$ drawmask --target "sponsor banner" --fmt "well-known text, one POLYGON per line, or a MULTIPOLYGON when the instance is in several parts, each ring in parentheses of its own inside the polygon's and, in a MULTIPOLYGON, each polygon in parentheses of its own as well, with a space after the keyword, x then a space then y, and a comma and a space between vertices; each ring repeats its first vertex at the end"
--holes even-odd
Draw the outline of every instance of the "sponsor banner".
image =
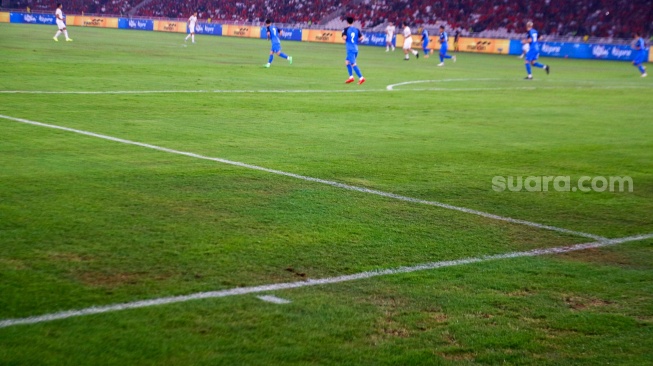
POLYGON ((260 27, 256 26, 232 25, 222 25, 222 35, 225 36, 239 37, 254 38, 260 38, 260 27))
POLYGON ((649 55, 648 62, 653 63, 653 51, 652 53, 649 47, 648 53, 649 51, 649 55))
MULTIPOLYGON (((281 39, 283 40, 302 41, 302 29, 292 28, 280 28, 281 34, 281 39)), ((267 27, 260 27, 260 39, 267 39, 267 27)))
POLYGON ((310 29, 308 30, 303 30, 303 41, 313 42, 332 43, 344 43, 344 40, 342 40, 342 31, 328 30, 314 30, 310 29))
POLYGON ((118 18, 118 28, 123 29, 130 29, 150 31, 154 31, 154 21, 149 19, 141 20, 143 19, 138 19, 118 18))
POLYGON ((83 26, 88 27, 113 28, 118 28, 118 18, 93 17, 85 16, 72 16, 67 18, 67 25, 83 26))
POLYGON ((460 51, 465 52, 485 53, 502 54, 508 54, 511 50, 511 44, 510 40, 500 39, 478 38, 472 38, 460 37, 458 46, 460 51))
POLYGON ((10 12, 10 22, 13 23, 43 24, 52 25, 56 24, 56 19, 55 15, 51 14, 38 14, 22 13, 18 13, 10 12))
POLYGON ((0 12, 0 23, 9 23, 10 21, 10 14, 6 12, 0 12))
POLYGON ((157 31, 169 32, 186 33, 187 26, 187 22, 165 21, 154 21, 154 30, 157 31))
MULTIPOLYGON (((559 57, 581 59, 595 59, 625 61, 632 61, 635 56, 635 51, 628 45, 615 45, 597 44, 575 43, 553 42, 542 42, 540 45, 540 56, 551 57, 559 57)), ((517 55, 522 53, 522 44, 518 41, 511 41, 510 53, 517 55)), ((648 58, 652 56, 649 53, 648 58)))
POLYGON ((218 24, 206 23, 197 23, 195 28, 195 33, 198 34, 212 35, 221 36, 222 34, 222 25, 218 24))
POLYGON ((363 35, 364 38, 361 44, 364 45, 376 46, 385 47, 386 44, 385 39, 385 33, 380 33, 364 32, 363 35))

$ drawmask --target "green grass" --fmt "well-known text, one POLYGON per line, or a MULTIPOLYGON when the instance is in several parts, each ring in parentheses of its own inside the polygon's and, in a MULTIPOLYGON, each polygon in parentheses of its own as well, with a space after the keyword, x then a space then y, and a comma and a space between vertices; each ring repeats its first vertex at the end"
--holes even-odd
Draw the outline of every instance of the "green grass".
MULTIPOLYGON (((53 27, 0 24, 0 46, 5 73, 0 80, 1 91, 305 90, 309 93, 0 94, 1 114, 418 198, 613 238, 653 233, 653 161, 651 83, 627 63, 549 59, 551 76, 536 68, 533 82, 524 81, 523 61, 510 56, 458 54, 458 62, 438 69, 436 57, 403 62, 399 52, 385 53, 383 48, 361 47, 359 64, 368 82, 345 86, 344 46, 285 41, 283 50, 295 58, 292 66, 277 57, 270 69, 263 68, 270 46, 263 40, 197 36, 197 44, 184 46, 183 35, 71 27, 72 43, 52 42, 53 27), (634 192, 494 192, 492 177, 498 176, 631 176, 634 192), (394 92, 385 90, 387 85, 420 80, 433 82, 398 86, 394 92)), ((247 169, 0 119, 0 320, 173 295, 319 278, 446 260, 581 243, 589 239, 371 195, 247 169)), ((250 295, 195 301, 0 329, 0 364, 153 364, 351 364, 441 364, 454 363, 569 364, 647 364, 653 344, 653 240, 564 255, 504 260, 274 293, 293 302, 287 305, 268 304, 250 295)))

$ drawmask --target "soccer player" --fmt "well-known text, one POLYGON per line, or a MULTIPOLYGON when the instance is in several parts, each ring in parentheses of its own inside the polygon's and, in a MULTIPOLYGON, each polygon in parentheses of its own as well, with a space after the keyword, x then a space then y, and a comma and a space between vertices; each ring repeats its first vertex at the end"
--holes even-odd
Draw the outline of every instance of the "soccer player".
POLYGON ((288 60, 289 64, 292 64, 293 58, 281 52, 281 46, 280 37, 282 33, 282 30, 278 29, 272 22, 269 18, 265 22, 267 30, 267 37, 271 42, 271 48, 269 57, 268 62, 265 66, 266 68, 270 67, 273 60, 275 54, 283 58, 288 60))
POLYGON ((531 66, 542 68, 549 74, 550 70, 549 66, 536 62, 539 57, 539 52, 540 48, 538 40, 538 32, 533 28, 533 24, 530 20, 526 25, 528 33, 528 38, 527 38, 521 42, 525 44, 529 44, 529 49, 526 54, 525 59, 525 64, 527 75, 526 80, 532 80, 532 70, 531 66))
POLYGON ((350 77, 345 82, 346 84, 354 82, 353 72, 355 72, 359 78, 359 85, 364 83, 365 79, 362 74, 356 63, 356 61, 358 54, 358 44, 363 41, 363 36, 360 30, 353 26, 354 18, 352 17, 347 17, 347 21, 348 27, 345 28, 342 34, 342 37, 346 44, 347 55, 345 63, 350 77))
POLYGON ((58 27, 58 30, 53 38, 55 40, 54 41, 58 42, 58 38, 61 33, 64 33, 67 42, 71 42, 74 41, 70 38, 69 38, 68 34, 64 20, 65 18, 62 11, 62 3, 57 3, 57 8, 55 13, 56 19, 56 23, 58 27))
POLYGON ((635 39, 633 47, 635 51, 634 54, 633 65, 638 68, 641 74, 641 77, 647 77, 646 69, 643 65, 645 58, 645 41, 641 36, 639 32, 634 32, 634 39, 635 39))
POLYGON ((455 54, 454 56, 447 55, 448 45, 448 36, 443 25, 440 26, 439 41, 441 45, 439 55, 440 59, 440 63, 436 66, 442 67, 440 66, 444 66, 444 59, 452 59, 454 63, 456 62, 456 58, 455 54))
POLYGON ((413 54, 416 58, 419 58, 419 54, 416 50, 412 50, 412 32, 407 22, 403 21, 402 26, 404 27, 403 32, 404 40, 403 49, 405 56, 404 60, 408 61, 409 59, 409 52, 413 54))
POLYGON ((428 47, 429 45, 429 35, 428 31, 424 28, 423 27, 421 34, 421 38, 423 51, 425 56, 423 57, 428 58, 429 58, 430 51, 428 47))
POLYGON ((389 52, 391 47, 393 52, 394 50, 395 52, 395 45, 393 44, 393 40, 396 29, 393 22, 389 22, 388 25, 385 30, 386 34, 386 52, 389 52))
POLYGON ((189 30, 189 33, 185 39, 185 43, 190 37, 192 39, 192 43, 195 43, 195 37, 194 39, 196 26, 197 18, 197 12, 194 12, 189 18, 187 22, 189 30))

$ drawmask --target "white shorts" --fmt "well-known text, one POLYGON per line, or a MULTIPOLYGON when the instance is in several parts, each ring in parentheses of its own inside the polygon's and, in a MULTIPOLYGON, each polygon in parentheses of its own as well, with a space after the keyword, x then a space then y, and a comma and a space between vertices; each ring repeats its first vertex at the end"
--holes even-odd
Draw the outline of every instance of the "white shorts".
POLYGON ((58 29, 62 30, 62 29, 66 28, 66 26, 64 22, 62 20, 56 19, 56 23, 58 27, 58 29))
POLYGON ((393 38, 394 37, 390 37, 386 35, 385 41, 387 42, 385 43, 391 43, 393 38))
POLYGON ((403 49, 407 50, 412 48, 412 37, 409 37, 404 39, 403 49))
POLYGON ((193 24, 189 26, 189 30, 191 34, 194 34, 196 30, 196 26, 193 24))

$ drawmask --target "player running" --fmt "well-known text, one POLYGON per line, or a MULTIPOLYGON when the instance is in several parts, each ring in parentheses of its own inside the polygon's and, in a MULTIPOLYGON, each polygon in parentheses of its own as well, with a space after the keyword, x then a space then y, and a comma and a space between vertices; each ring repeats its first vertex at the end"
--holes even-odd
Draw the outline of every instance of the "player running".
POLYGON ((389 22, 388 25, 385 30, 386 34, 386 39, 385 37, 386 43, 386 52, 390 52, 390 47, 394 53, 395 49, 395 45, 393 44, 393 40, 396 29, 393 22, 389 22))
POLYGON ((192 43, 195 43, 195 33, 197 18, 197 12, 194 12, 189 18, 187 22, 189 31, 189 33, 185 39, 185 43, 190 37, 192 39, 192 43))
POLYGON ((271 20, 267 19, 265 23, 267 30, 267 37, 271 42, 271 48, 268 63, 264 67, 269 68, 273 60, 275 54, 283 58, 288 60, 289 64, 292 64, 293 60, 291 56, 287 56, 287 55, 281 52, 281 45, 280 38, 282 34, 282 30, 278 29, 275 24, 274 26, 271 20))
POLYGON ((404 60, 408 61, 409 59, 409 52, 413 54, 416 58, 419 58, 419 54, 416 50, 412 50, 412 32, 410 28, 405 20, 402 24, 403 28, 404 27, 403 31, 404 41, 403 45, 403 49, 405 56, 404 60))
POLYGON ((455 55, 453 56, 447 55, 448 45, 448 35, 446 31, 444 26, 440 26, 439 41, 441 46, 440 47, 439 58, 440 56, 440 62, 437 66, 442 67, 440 66, 444 66, 444 59, 451 59, 455 64, 456 60, 456 56, 455 55))
POLYGON ((353 26, 354 18, 349 16, 346 20, 347 20, 348 27, 345 28, 342 34, 343 41, 345 39, 347 53, 346 60, 346 66, 350 77, 345 82, 346 84, 354 82, 353 72, 355 72, 359 78, 359 85, 364 83, 365 79, 362 74, 356 63, 356 61, 358 54, 358 44, 363 41, 363 36, 360 30, 353 26))
POLYGON ((62 3, 57 3, 56 7, 57 7, 55 14, 56 18, 56 23, 58 27, 58 30, 53 38, 55 40, 54 41, 58 42, 58 37, 62 32, 65 36, 67 42, 71 42, 74 41, 70 38, 69 38, 68 34, 64 20, 65 18, 62 11, 62 3))
POLYGON ((429 34, 427 29, 423 28, 421 34, 422 48, 425 56, 423 57, 428 58, 429 58, 430 52, 429 47, 428 49, 429 43, 429 34))
POLYGON ((645 61, 645 51, 646 47, 644 39, 641 36, 639 32, 634 32, 634 39, 635 39, 633 47, 635 51, 634 54, 633 65, 638 68, 641 74, 641 77, 647 77, 646 68, 642 65, 645 61))
POLYGON ((530 20, 526 25, 528 33, 528 38, 527 38, 521 42, 525 44, 529 44, 529 48, 526 54, 525 59, 525 64, 527 75, 526 80, 532 80, 532 70, 531 65, 539 68, 543 68, 548 75, 550 71, 550 67, 540 63, 536 61, 539 57, 540 46, 538 40, 538 32, 533 28, 533 24, 530 20))

